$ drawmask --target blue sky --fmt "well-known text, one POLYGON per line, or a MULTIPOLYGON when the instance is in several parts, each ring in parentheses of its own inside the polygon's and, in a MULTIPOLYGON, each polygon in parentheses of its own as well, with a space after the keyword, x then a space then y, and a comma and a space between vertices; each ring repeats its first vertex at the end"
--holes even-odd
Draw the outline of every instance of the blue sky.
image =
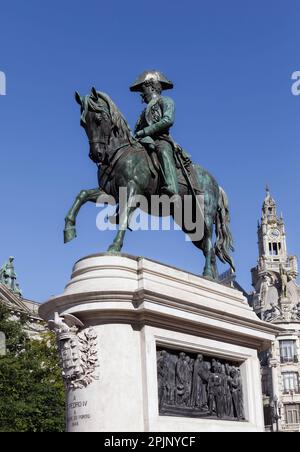
MULTIPOLYGON (((230 197, 232 225, 236 248, 235 258, 239 283, 250 290, 250 269, 257 261, 257 243, 256 228, 264 195, 264 188, 267 182, 286 221, 289 253, 300 255, 299 228, 299 200, 300 98, 291 94, 291 74, 300 68, 299 52, 300 32, 300 1, 243 0, 131 1, 63 1, 11 0, 0 5, 0 70, 5 72, 7 79, 7 96, 0 96, 1 201, 0 244, 0 260, 5 261, 9 255, 15 255, 17 272, 25 296, 40 301, 61 292, 68 280, 74 262, 85 255, 106 250, 112 239, 112 232, 98 232, 95 222, 98 211, 92 203, 84 207, 78 219, 78 239, 67 245, 62 244, 64 217, 78 190, 96 186, 96 168, 88 158, 88 144, 84 132, 79 126, 79 109, 73 98, 74 90, 86 95, 93 85, 109 94, 133 127, 142 107, 138 95, 129 92, 128 87, 140 72, 148 68, 158 68, 174 81, 175 88, 171 94, 176 103, 177 115, 172 134, 192 155, 194 160, 212 172, 230 197)), ((197 273, 202 272, 204 260, 201 253, 185 241, 182 232, 128 232, 123 252, 152 258, 197 273)))

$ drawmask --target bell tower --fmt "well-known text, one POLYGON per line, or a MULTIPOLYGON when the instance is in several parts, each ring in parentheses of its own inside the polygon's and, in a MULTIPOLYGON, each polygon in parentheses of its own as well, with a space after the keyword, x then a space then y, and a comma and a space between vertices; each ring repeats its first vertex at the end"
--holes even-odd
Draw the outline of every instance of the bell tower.
POLYGON ((258 222, 258 243, 259 257, 257 266, 251 270, 252 276, 252 283, 254 290, 252 297, 252 305, 257 314, 264 320, 269 320, 273 319, 279 314, 281 309, 280 302, 287 297, 287 284, 290 283, 290 289, 292 289, 290 282, 295 282, 298 274, 297 257, 288 255, 284 220, 282 216, 278 217, 276 203, 271 195, 268 186, 262 208, 262 214, 261 221, 258 222), (270 314, 268 319, 266 312, 270 314))
POLYGON ((275 200, 271 196, 268 186, 266 189, 266 195, 263 204, 261 221, 258 225, 258 233, 259 257, 264 258, 268 268, 279 268, 279 263, 285 264, 288 258, 287 254, 287 250, 285 228, 283 218, 277 216, 277 209, 275 200))
POLYGON ((281 327, 269 350, 260 354, 265 417, 266 427, 274 429, 276 423, 276 431, 298 431, 300 423, 300 336, 300 288, 296 281, 298 273, 297 257, 288 255, 285 225, 282 215, 278 216, 276 203, 267 186, 265 198, 263 202, 261 219, 258 224, 258 245, 259 255, 256 267, 252 269, 252 284, 254 288, 249 301, 257 315, 264 321, 275 324, 281 327), (295 411, 298 417, 294 420, 292 413, 295 411), (297 423, 297 428, 292 427, 292 423, 297 423))

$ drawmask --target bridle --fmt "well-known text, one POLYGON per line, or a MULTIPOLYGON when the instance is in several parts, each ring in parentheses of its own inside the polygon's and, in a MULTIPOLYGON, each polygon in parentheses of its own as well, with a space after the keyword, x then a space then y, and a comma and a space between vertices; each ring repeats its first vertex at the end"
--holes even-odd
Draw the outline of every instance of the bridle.
POLYGON ((89 140, 89 144, 100 144, 106 146, 108 146, 108 142, 103 141, 99 140, 89 140))
MULTIPOLYGON (((125 143, 119 146, 111 151, 110 150, 111 156, 109 160, 112 161, 116 155, 118 151, 130 145, 130 143, 128 142, 125 143)), ((106 153, 106 148, 107 150, 108 143, 105 142, 100 140, 89 140, 89 144, 99 144, 104 146, 105 151, 106 153)), ((102 162, 99 162, 99 166, 101 163, 102 162)))
MULTIPOLYGON (((104 155, 107 154, 107 149, 109 145, 111 134, 114 126, 112 124, 111 130, 109 135, 105 135, 106 140, 89 140, 89 145, 97 145, 97 144, 103 147, 104 153, 104 155)), ((118 152, 120 150, 130 145, 129 141, 125 143, 112 150, 109 152, 111 156, 109 160, 110 160, 110 162, 114 160, 114 158, 118 152)), ((97 113, 103 111, 109 115, 111 120, 112 120, 110 113, 110 112, 106 110, 108 109, 102 108, 97 111, 97 113)))

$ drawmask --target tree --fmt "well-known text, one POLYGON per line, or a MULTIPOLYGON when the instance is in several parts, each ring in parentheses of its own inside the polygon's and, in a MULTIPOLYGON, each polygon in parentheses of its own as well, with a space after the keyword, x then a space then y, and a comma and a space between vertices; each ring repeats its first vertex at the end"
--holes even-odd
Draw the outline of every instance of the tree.
POLYGON ((6 336, 7 355, 0 358, 0 432, 65 432, 65 398, 64 386, 61 376, 57 350, 54 335, 49 332, 41 334, 41 340, 29 339, 24 329, 27 315, 23 315, 18 319, 11 320, 11 314, 7 306, 0 304, 0 331, 4 332, 6 336))

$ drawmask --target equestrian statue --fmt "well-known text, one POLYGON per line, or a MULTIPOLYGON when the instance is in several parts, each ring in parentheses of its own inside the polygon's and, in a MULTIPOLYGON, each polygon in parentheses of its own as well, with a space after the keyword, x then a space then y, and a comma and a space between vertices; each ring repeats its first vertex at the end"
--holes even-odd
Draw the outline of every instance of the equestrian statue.
POLYGON ((200 212, 203 225, 203 234, 198 237, 186 228, 184 221, 178 222, 185 233, 189 235, 194 245, 203 252, 205 258, 204 277, 214 280, 218 279, 216 256, 224 263, 228 263, 234 272, 234 265, 231 253, 233 249, 233 241, 229 225, 230 221, 228 200, 225 192, 205 169, 198 165, 192 163, 188 155, 172 138, 169 132, 175 120, 175 102, 169 97, 162 95, 162 91, 173 88, 173 83, 157 70, 145 71, 129 89, 134 92, 140 92, 146 107, 138 120, 133 135, 122 114, 108 95, 93 88, 90 94, 82 97, 76 92, 75 97, 81 109, 81 125, 87 134, 90 149, 89 156, 98 168, 98 187, 80 191, 65 219, 64 240, 66 244, 76 237, 76 218, 82 205, 89 201, 95 204, 102 195, 113 196, 117 205, 115 220, 119 226, 116 236, 108 249, 108 253, 121 253, 126 230, 130 228, 130 217, 139 206, 133 200, 141 195, 150 200, 152 195, 165 196, 174 201, 173 208, 170 212, 176 222, 176 212, 180 211, 180 215, 186 215, 187 204, 186 200, 189 196, 193 201, 189 205, 191 217, 198 218, 195 213, 200 212), (118 209, 120 202, 119 192, 121 188, 126 188, 127 200, 125 212, 121 215, 118 209), (178 211, 178 199, 183 207, 178 211), (213 244, 214 229, 217 237, 213 244), (202 206, 199 200, 199 195, 203 200, 202 206))

